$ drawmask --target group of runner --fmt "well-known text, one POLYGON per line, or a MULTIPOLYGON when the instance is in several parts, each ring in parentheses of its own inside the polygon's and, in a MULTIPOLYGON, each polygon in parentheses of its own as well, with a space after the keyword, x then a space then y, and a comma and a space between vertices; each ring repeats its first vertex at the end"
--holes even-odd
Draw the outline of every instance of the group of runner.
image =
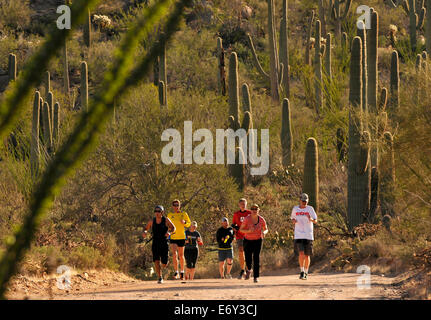
MULTIPOLYGON (((203 240, 197 229, 197 221, 191 221, 187 213, 181 210, 181 200, 175 199, 172 203, 172 211, 164 215, 165 211, 163 206, 157 205, 154 210, 155 215, 146 225, 143 236, 145 238, 151 228, 152 234, 152 248, 153 260, 158 278, 158 283, 163 283, 163 271, 168 267, 169 247, 171 252, 174 272, 173 279, 194 280, 196 265, 199 254, 199 246, 203 246, 203 240), (186 272, 183 270, 186 264, 186 272)), ((222 279, 232 279, 231 271, 233 262, 233 244, 236 240, 238 251, 238 257, 241 269, 238 278, 248 280, 253 272, 254 283, 259 281, 260 261, 260 254, 263 240, 268 231, 266 221, 260 213, 260 207, 255 203, 247 210, 247 201, 244 197, 239 202, 239 210, 234 213, 231 226, 227 217, 221 218, 221 225, 216 234, 218 249, 219 272, 222 279)), ((300 279, 307 279, 313 245, 313 224, 317 222, 317 216, 312 206, 308 205, 309 197, 304 192, 300 197, 300 204, 292 208, 291 219, 295 226, 294 235, 294 252, 299 256, 300 279)))

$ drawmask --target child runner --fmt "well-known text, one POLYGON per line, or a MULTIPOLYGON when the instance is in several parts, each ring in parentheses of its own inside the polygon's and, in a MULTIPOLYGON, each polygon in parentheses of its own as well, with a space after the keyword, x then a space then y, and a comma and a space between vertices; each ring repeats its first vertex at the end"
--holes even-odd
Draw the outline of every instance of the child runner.
POLYGON ((199 251, 198 245, 203 245, 202 239, 200 234, 197 230, 197 221, 192 221, 189 230, 186 230, 186 242, 184 256, 185 256, 187 269, 186 270, 186 280, 192 280, 194 279, 196 263, 198 258, 199 251))
POLYGON ((219 269, 220 275, 222 279, 226 278, 228 279, 232 279, 230 272, 232 267, 233 259, 233 253, 232 242, 234 239, 234 232, 232 227, 229 227, 228 222, 229 224, 228 218, 224 217, 221 220, 222 226, 217 230, 216 237, 218 244, 218 251, 219 269), (225 277, 224 272, 225 262, 227 262, 226 275, 225 277))

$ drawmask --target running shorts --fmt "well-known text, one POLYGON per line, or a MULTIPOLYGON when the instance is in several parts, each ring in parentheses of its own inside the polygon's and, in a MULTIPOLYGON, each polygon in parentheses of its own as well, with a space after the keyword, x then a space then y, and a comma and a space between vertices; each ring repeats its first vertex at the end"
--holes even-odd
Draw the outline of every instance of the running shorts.
POLYGON ((157 261, 161 261, 162 264, 167 264, 168 262, 169 251, 169 247, 167 242, 154 242, 154 239, 153 241, 152 250, 153 258, 153 262, 157 261))
POLYGON ((199 252, 198 248, 186 248, 184 252, 187 268, 191 269, 196 267, 196 264, 199 252))
POLYGON ((294 251, 296 255, 299 255, 299 252, 304 252, 305 255, 311 256, 313 253, 313 240, 303 239, 295 239, 294 242, 294 251))
POLYGON ((172 244, 176 244, 179 247, 184 247, 185 245, 185 239, 177 240, 170 239, 170 243, 172 244))
POLYGON ((219 262, 222 262, 226 260, 227 259, 233 259, 233 248, 226 250, 218 250, 218 258, 219 262))

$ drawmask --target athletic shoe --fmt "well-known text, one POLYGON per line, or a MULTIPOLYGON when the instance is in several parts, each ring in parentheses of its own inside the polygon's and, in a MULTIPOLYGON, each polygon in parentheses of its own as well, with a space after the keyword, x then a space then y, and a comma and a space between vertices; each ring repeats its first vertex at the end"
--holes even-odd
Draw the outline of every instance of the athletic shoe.
POLYGON ((259 282, 258 278, 254 278, 254 283, 258 283, 259 282))
POLYGON ((309 274, 305 273, 304 274, 304 275, 302 279, 303 280, 307 280, 307 275, 309 274))
POLYGON ((184 272, 181 272, 180 274, 180 278, 183 282, 184 278, 184 272))
POLYGON ((241 270, 239 275, 238 278, 239 279, 241 280, 245 272, 244 270, 241 270))
POLYGON ((305 272, 301 271, 299 279, 303 279, 304 277, 305 272))
POLYGON ((231 274, 227 274, 226 277, 226 279, 232 279, 232 278, 231 274))
POLYGON ((158 281, 159 284, 162 284, 163 283, 163 279, 161 276, 158 281))
POLYGON ((245 280, 248 280, 250 277, 251 271, 247 270, 245 277, 245 280))
POLYGON ((179 275, 178 271, 175 271, 173 276, 174 280, 178 279, 178 275, 179 275))

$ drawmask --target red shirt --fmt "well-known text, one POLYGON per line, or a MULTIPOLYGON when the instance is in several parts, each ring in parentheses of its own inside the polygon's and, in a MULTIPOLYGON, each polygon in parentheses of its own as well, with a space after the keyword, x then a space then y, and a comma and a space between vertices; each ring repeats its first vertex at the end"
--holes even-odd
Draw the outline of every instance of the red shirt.
POLYGON ((246 217, 243 222, 245 226, 245 229, 253 230, 251 231, 253 232, 245 234, 245 239, 250 240, 257 240, 263 238, 262 231, 266 227, 266 223, 265 219, 261 216, 259 214, 258 219, 258 223, 254 224, 251 216, 246 217))
MULTIPOLYGON (((251 214, 251 211, 249 210, 242 211, 238 210, 238 211, 234 213, 232 223, 238 225, 238 227, 241 227, 241 225, 245 218, 251 214)), ((237 229, 235 233, 236 235, 236 239, 242 239, 244 238, 244 234, 238 230, 237 229)))

